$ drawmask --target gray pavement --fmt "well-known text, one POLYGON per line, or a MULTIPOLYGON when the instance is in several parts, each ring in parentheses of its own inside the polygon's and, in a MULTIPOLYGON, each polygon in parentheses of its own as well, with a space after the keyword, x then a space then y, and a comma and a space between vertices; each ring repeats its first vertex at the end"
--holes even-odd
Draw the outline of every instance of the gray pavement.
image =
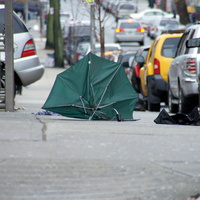
MULTIPOLYGON (((42 79, 28 87, 24 88, 22 95, 16 97, 15 104, 16 112, 0 112, 0 200, 186 200, 189 196, 200 192, 200 147, 199 143, 200 139, 198 127, 184 126, 178 126, 156 125, 153 121, 158 114, 153 112, 134 112, 135 118, 140 118, 141 120, 134 122, 92 121, 74 119, 58 116, 35 115, 41 108, 49 94, 57 74, 66 69, 58 68, 46 68, 45 73, 42 79)), ((37 50, 43 64, 47 54, 52 52, 44 49, 45 43, 45 39, 41 39, 36 30, 36 40, 37 50)))

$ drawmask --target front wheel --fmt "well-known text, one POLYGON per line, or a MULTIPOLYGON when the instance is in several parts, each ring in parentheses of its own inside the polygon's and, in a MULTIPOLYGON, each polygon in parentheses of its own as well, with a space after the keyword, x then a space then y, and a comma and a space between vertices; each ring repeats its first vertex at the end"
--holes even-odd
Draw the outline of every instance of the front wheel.
POLYGON ((187 114, 191 112, 194 108, 194 107, 198 105, 198 98, 187 98, 185 97, 181 88, 179 84, 179 98, 178 102, 179 106, 179 112, 181 112, 187 114))

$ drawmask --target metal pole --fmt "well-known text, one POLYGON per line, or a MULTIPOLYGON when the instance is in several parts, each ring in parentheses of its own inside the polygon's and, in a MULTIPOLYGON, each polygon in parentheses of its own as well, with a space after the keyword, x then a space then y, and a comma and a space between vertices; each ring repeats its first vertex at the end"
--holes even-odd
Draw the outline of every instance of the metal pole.
POLYGON ((6 96, 5 103, 6 101, 5 110, 8 111, 13 112, 14 110, 14 74, 13 47, 13 1, 8 1, 6 0, 5 3, 5 62, 6 70, 5 68, 6 86, 6 96))
POLYGON ((92 3, 90 7, 90 15, 91 19, 90 24, 91 31, 90 36, 91 36, 90 38, 91 52, 94 53, 95 53, 95 4, 92 3))

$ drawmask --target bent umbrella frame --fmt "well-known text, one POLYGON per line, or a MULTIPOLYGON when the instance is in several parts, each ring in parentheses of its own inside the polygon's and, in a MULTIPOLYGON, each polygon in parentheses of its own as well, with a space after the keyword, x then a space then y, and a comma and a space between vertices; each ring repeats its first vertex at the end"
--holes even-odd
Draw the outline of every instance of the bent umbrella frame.
POLYGON ((129 81, 121 64, 101 58, 89 52, 82 60, 63 72, 57 75, 54 85, 45 103, 42 108, 49 111, 55 112, 67 117, 80 118, 92 120, 116 120, 120 121, 123 119, 133 119, 133 111, 138 100, 138 93, 134 90, 129 81))

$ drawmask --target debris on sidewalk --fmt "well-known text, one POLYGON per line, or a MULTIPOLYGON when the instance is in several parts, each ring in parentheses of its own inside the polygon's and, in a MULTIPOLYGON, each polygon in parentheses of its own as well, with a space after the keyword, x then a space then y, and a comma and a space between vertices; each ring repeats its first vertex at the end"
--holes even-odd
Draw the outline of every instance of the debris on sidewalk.
POLYGON ((158 116, 154 121, 157 124, 170 124, 187 125, 200 126, 200 114, 197 107, 193 109, 191 113, 187 114, 182 113, 178 113, 170 116, 164 108, 161 112, 160 112, 158 116))
POLYGON ((60 114, 49 111, 45 110, 41 110, 43 111, 40 111, 36 113, 32 113, 32 114, 37 115, 47 115, 58 116, 62 116, 60 114))

